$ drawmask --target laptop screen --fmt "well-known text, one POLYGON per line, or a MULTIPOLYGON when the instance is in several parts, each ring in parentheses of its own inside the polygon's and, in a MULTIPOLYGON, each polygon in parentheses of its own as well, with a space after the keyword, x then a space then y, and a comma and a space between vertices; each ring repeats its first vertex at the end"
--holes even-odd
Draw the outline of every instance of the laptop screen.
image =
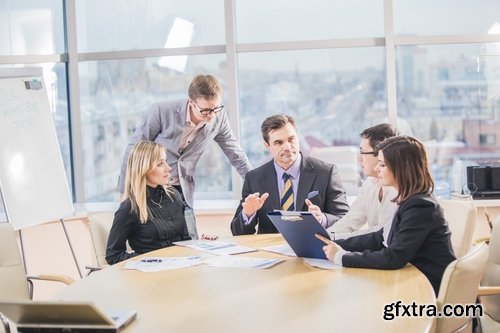
POLYGON ((116 332, 132 321, 136 316, 136 311, 113 311, 112 315, 116 320, 99 310, 93 303, 87 302, 45 301, 20 301, 16 302, 0 302, 0 312, 15 323, 19 332, 32 332, 35 327, 38 332, 57 332, 58 330, 75 332, 92 330, 96 331, 103 330, 109 332, 116 332))

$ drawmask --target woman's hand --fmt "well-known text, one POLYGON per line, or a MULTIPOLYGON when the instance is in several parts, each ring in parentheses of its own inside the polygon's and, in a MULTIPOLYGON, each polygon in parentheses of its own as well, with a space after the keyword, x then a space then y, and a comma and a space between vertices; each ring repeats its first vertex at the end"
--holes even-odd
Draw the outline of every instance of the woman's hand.
POLYGON ((330 261, 334 261, 335 256, 338 250, 342 249, 341 247, 329 239, 319 234, 315 234, 316 237, 326 244, 323 248, 322 248, 326 256, 330 261))

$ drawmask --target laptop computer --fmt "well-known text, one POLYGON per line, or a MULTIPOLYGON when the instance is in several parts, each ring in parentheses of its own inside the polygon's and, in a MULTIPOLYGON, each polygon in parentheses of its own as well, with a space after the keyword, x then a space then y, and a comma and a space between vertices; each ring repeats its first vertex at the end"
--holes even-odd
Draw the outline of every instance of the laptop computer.
POLYGON ((312 214, 308 212, 292 211, 275 211, 271 212, 268 212, 267 215, 298 257, 325 259, 327 259, 322 248, 325 244, 314 236, 317 232, 330 240, 328 233, 312 214))
POLYGON ((100 310, 91 302, 46 301, 13 301, 9 302, 0 302, 0 312, 16 325, 18 332, 23 333, 40 332, 38 333, 59 332, 118 332, 129 324, 136 318, 137 314, 134 310, 104 312, 100 310))

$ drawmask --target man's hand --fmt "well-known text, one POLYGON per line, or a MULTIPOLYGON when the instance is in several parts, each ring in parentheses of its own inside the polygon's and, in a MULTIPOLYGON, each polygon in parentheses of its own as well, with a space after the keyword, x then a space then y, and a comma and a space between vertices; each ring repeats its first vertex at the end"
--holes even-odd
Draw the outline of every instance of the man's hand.
POLYGON ((315 234, 316 237, 326 244, 323 248, 322 248, 326 256, 330 261, 334 261, 335 255, 339 249, 343 249, 341 247, 329 239, 319 234, 315 234))
POLYGON ((265 193, 260 196, 260 192, 256 192, 252 194, 251 194, 246 197, 244 202, 242 204, 243 209, 246 216, 249 218, 258 210, 262 207, 269 195, 268 193, 265 193))
POLYGON ((308 211, 314 215, 314 216, 318 221, 318 222, 322 223, 322 222, 324 215, 321 211, 321 210, 318 206, 313 204, 309 199, 306 199, 305 202, 308 207, 308 211))

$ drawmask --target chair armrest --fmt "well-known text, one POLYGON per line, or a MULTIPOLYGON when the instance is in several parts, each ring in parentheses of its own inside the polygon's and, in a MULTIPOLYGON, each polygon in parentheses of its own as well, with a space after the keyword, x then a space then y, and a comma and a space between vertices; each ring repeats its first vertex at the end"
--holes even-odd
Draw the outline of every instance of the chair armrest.
POLYGON ((500 287, 498 286, 480 286, 478 289, 478 296, 484 296, 495 295, 499 295, 500 293, 500 287))
POLYGON ((0 314, 0 323, 1 321, 3 328, 4 326, 4 332, 7 333, 11 333, 10 324, 7 318, 1 313, 0 314))
POLYGON ((473 245, 476 245, 481 243, 485 243, 489 244, 490 238, 491 237, 483 237, 485 238, 480 238, 473 241, 473 245))
POLYGON ((100 266, 96 266, 88 265, 84 267, 88 270, 87 276, 88 275, 89 275, 94 272, 97 271, 101 270, 105 267, 100 266))
POLYGON ((64 284, 69 285, 75 282, 76 281, 72 278, 68 276, 62 275, 38 275, 36 276, 27 276, 28 281, 29 280, 37 280, 52 281, 64 283, 64 284))

